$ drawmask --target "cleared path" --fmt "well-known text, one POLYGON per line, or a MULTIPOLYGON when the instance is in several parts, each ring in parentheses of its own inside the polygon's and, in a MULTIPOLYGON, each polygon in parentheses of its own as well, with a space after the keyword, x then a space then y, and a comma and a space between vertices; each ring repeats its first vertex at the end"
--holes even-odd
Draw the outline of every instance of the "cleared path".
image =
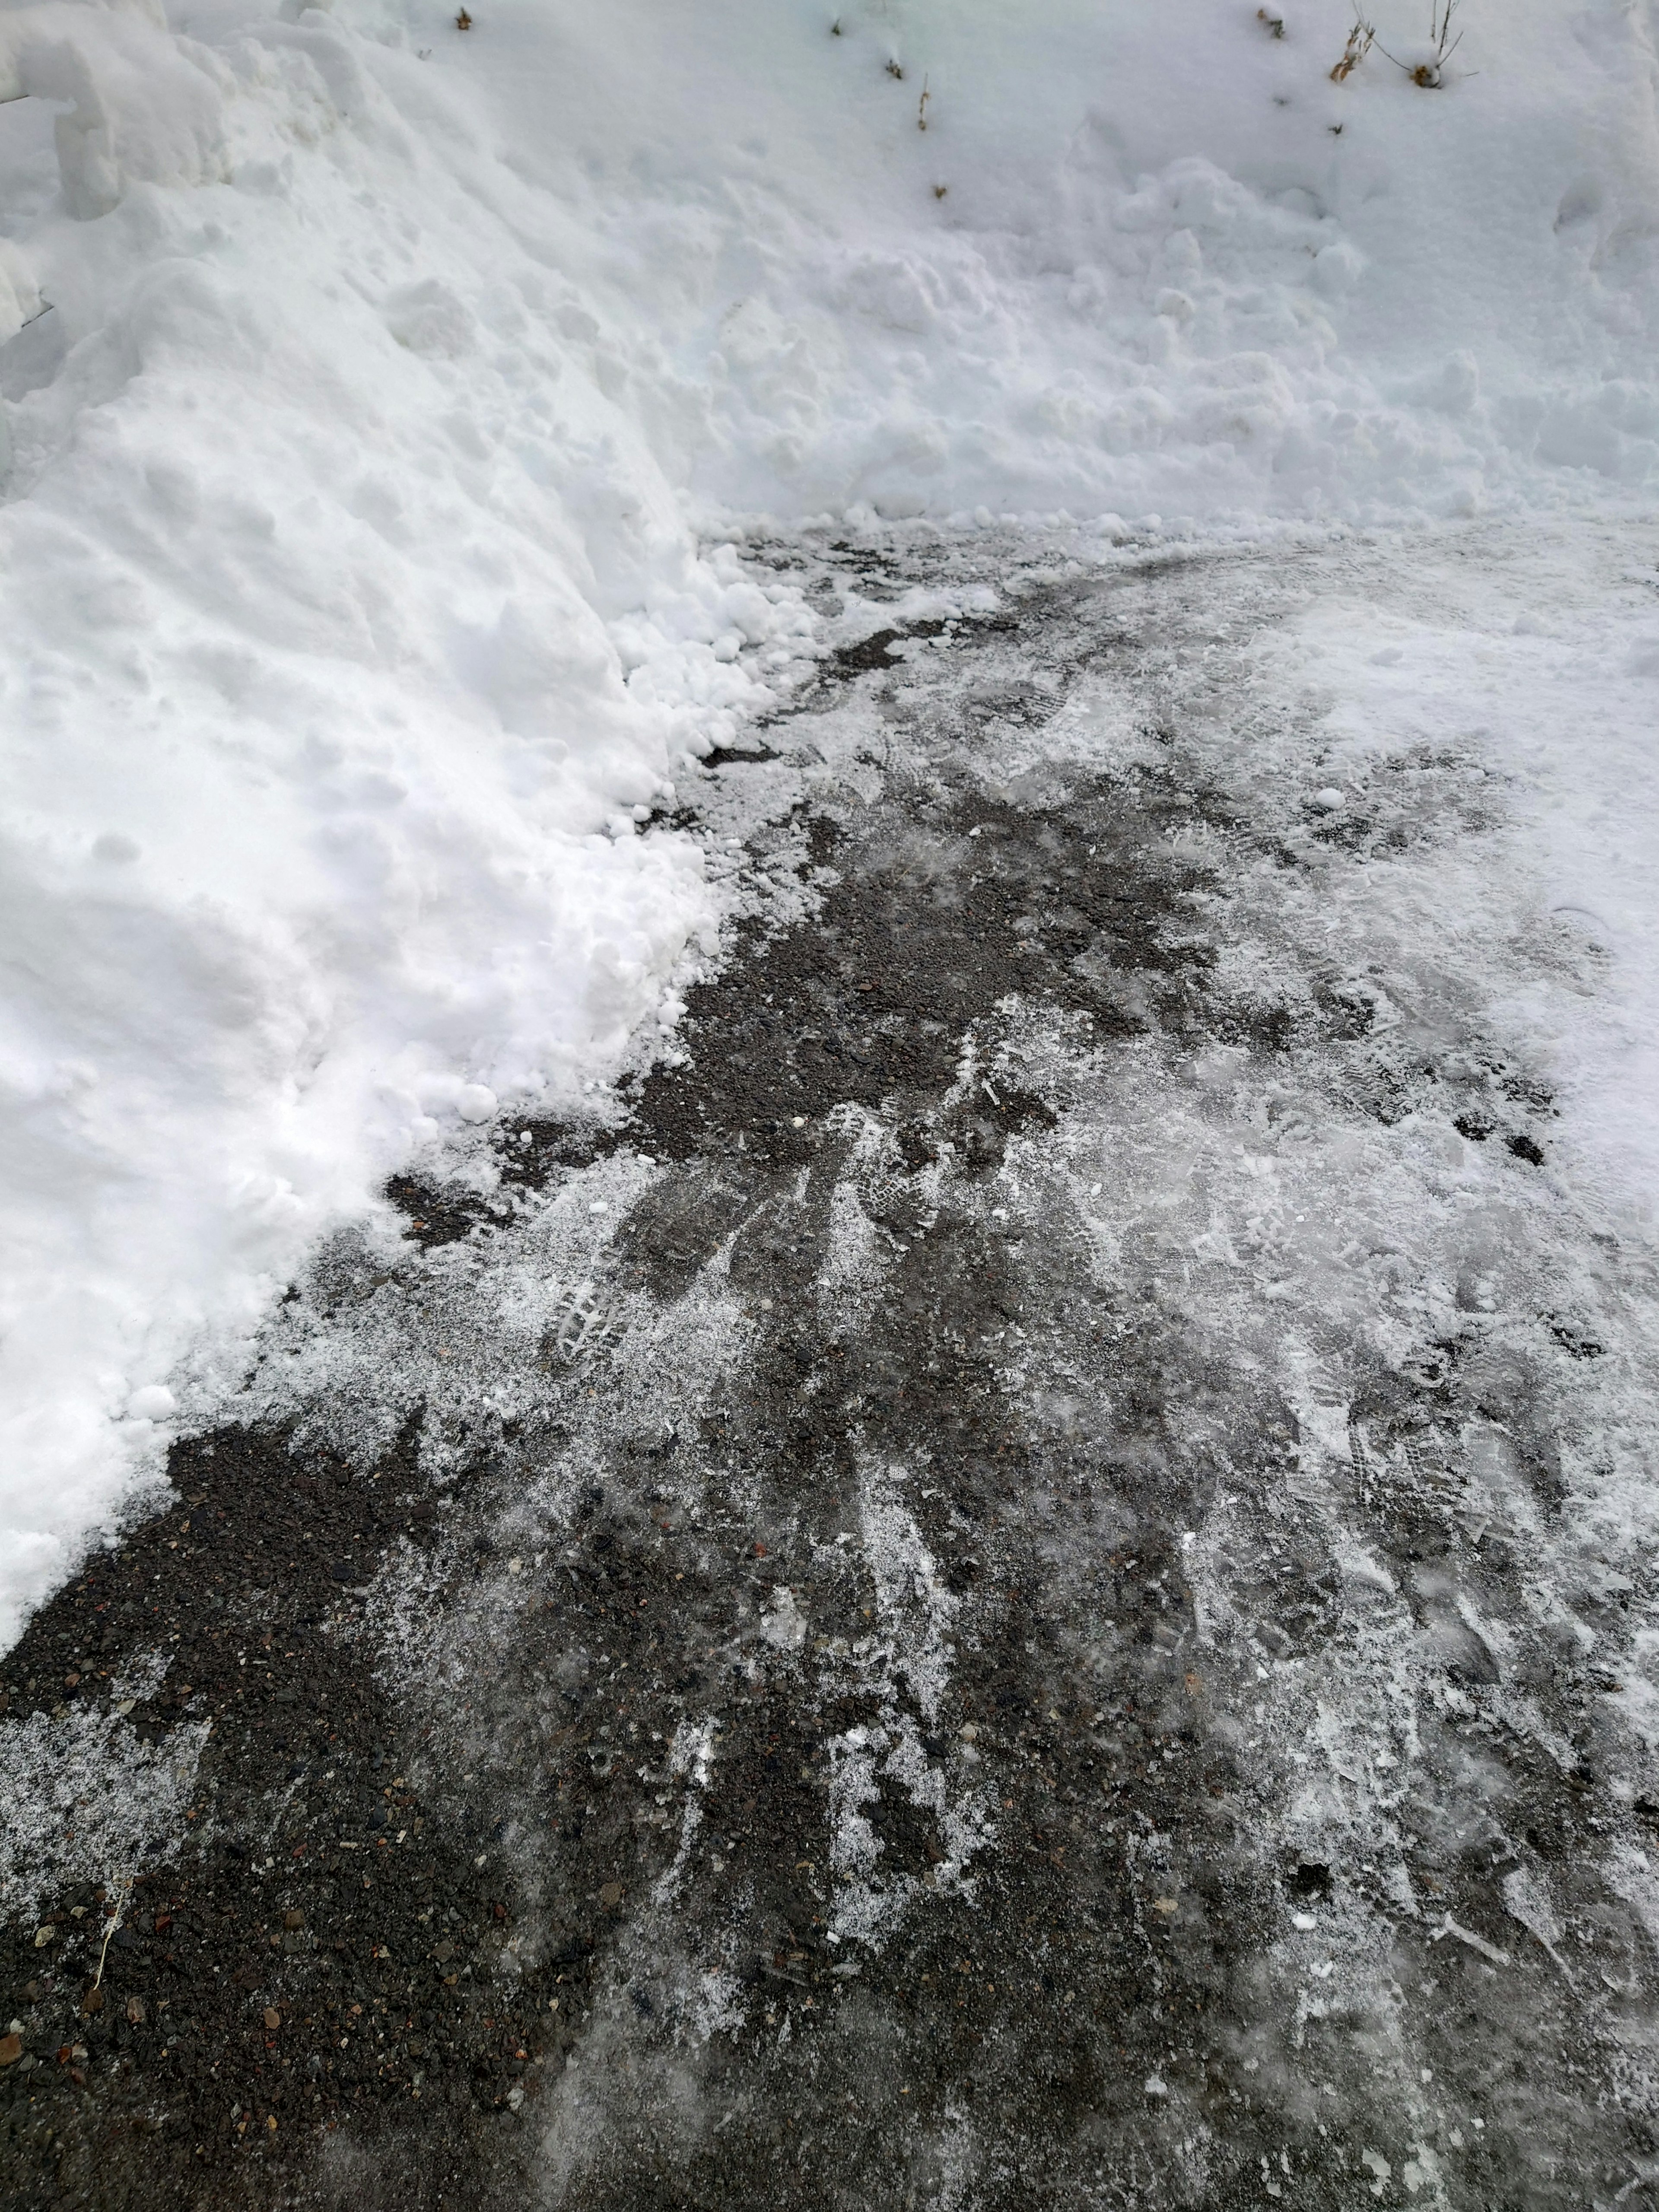
POLYGON ((19 2203, 680 2208, 1560 2206, 1652 2202, 1651 1973, 1659 1887, 1638 1705, 1644 1540, 1628 1499, 1649 1435, 1653 1304, 1645 1268, 1552 1170, 1558 1115, 1516 1006, 1599 988, 1596 946, 1566 927, 1540 938, 1498 776, 1480 748, 1404 748, 1336 788, 1318 701, 1285 705, 1250 657, 1327 554, 1222 556, 1096 574, 1015 545, 972 559, 911 543, 762 551, 842 616, 843 648, 789 714, 698 777, 689 814, 733 880, 729 952, 693 990, 676 1049, 577 1124, 503 1123, 447 1183, 399 1182, 407 1238, 343 1242, 281 1311, 236 1426, 179 1451, 179 1500, 44 1610, 6 1666, 15 1862, 3 1965, 21 2052, 0 2074, 9 2180, 19 2203), (121 1921, 92 2003, 104 1890, 121 1921))

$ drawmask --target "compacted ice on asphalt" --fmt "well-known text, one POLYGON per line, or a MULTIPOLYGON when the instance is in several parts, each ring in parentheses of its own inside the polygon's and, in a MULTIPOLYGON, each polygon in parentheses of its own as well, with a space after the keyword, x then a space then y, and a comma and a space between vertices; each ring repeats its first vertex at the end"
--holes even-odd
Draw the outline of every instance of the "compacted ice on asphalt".
POLYGON ((1552 1068, 1607 985, 1607 951, 1580 908, 1540 907, 1512 769, 1489 731, 1339 743, 1327 699, 1269 682, 1273 640, 1325 592, 1400 593, 1399 552, 1361 543, 1079 560, 1062 537, 952 539, 920 527, 752 543, 750 564, 795 582, 842 641, 778 715, 710 757, 678 797, 723 885, 730 922, 671 1044, 562 1121, 506 1115, 394 1180, 395 1221, 338 1236, 289 1292, 230 1418, 174 1447, 172 1509, 133 1527, 35 1615, 6 1664, 5 1775, 15 1832, 4 1926, 6 2162, 20 2203, 639 2207, 1640 2205, 1659 2171, 1647 2073, 1659 1884, 1659 1782, 1644 1738, 1655 1305, 1650 1262, 1585 1167, 1552 1068))

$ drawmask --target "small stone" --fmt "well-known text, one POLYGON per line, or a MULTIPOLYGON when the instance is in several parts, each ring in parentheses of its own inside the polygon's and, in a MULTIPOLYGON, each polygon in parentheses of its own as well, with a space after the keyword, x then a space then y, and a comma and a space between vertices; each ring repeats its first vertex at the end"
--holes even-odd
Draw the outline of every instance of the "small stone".
POLYGON ((280 2029, 282 2023, 280 2012, 274 2007, 267 2006, 263 2011, 263 2021, 267 2031, 274 2033, 280 2029))
POLYGON ((283 1915, 283 1925, 287 1929, 296 1930, 303 1929, 306 1923, 304 1911, 296 1907, 289 1909, 283 1915))
POLYGON ((443 1939, 434 1948, 434 1956, 441 1961, 447 1961, 454 1954, 454 1944, 447 1939, 443 1939))
POLYGON ((613 1910, 621 1904, 624 1893, 624 1885, 614 1881, 602 1886, 599 1893, 599 1901, 605 1910, 613 1910))
POLYGON ((134 1995, 127 2000, 125 2007, 125 2017, 130 2025, 141 2025, 146 2020, 146 2006, 143 1998, 134 1995))
POLYGON ((15 2032, 0 2038, 0 2066, 9 2066, 16 2063, 23 2055, 23 2045, 21 2036, 15 2032))
POLYGON ((56 1928, 49 1923, 38 1928, 34 1938, 34 1948, 43 1948, 52 1940, 56 1933, 56 1928))
POLYGON ((84 2014, 90 2015, 97 2014, 103 2008, 105 1999, 101 1987, 94 1985, 87 1990, 82 2001, 82 2010, 84 2014))
POLYGON ((805 1126, 805 1116, 796 1115, 792 1118, 791 1127, 799 1130, 805 1126))

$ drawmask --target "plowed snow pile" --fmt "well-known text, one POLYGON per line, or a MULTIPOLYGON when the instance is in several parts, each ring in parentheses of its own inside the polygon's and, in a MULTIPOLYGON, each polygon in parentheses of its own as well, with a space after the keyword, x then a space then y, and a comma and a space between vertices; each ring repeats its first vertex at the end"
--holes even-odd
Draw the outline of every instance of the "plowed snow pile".
MULTIPOLYGON (((0 1151, 0 1608, 8 1633, 186 1413, 235 1377, 240 1344, 305 1249, 449 1125, 605 1079, 713 945, 721 902, 675 811, 674 778, 790 686, 816 620, 787 586, 757 587, 734 549, 756 519, 1070 520, 1103 560, 1123 538, 1649 511, 1659 450, 1654 348, 1659 153, 1651 8, 1467 0, 1443 68, 1423 43, 1428 1, 1388 0, 1372 51, 1337 82, 1351 12, 1333 0, 1259 13, 1243 1, 834 1, 480 0, 470 30, 437 5, 114 7, 46 0, 0 11, 0 375, 4 451, 0 921, 6 963, 0 1151)), ((1632 661, 1618 697, 1641 724, 1650 673, 1632 661)), ((1369 678, 1361 714, 1389 711, 1388 680, 1369 678)))

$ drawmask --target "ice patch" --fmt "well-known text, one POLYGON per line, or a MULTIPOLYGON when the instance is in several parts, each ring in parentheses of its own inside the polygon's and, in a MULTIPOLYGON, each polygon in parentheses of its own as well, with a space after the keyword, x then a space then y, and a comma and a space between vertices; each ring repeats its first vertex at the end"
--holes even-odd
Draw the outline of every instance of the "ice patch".
MULTIPOLYGON (((12 1920, 32 1918, 41 1901, 93 1882, 115 1888, 165 1852, 182 1826, 208 1729, 205 1723, 183 1723, 172 1729, 164 1743, 149 1745, 116 1709, 83 1706, 58 1718, 37 1710, 25 1720, 0 1720, 0 1787, 7 1815, 0 1828, 0 1909, 12 1920)), ((80 1937, 80 1931, 66 1923, 54 1942, 53 1960, 80 1937)))

